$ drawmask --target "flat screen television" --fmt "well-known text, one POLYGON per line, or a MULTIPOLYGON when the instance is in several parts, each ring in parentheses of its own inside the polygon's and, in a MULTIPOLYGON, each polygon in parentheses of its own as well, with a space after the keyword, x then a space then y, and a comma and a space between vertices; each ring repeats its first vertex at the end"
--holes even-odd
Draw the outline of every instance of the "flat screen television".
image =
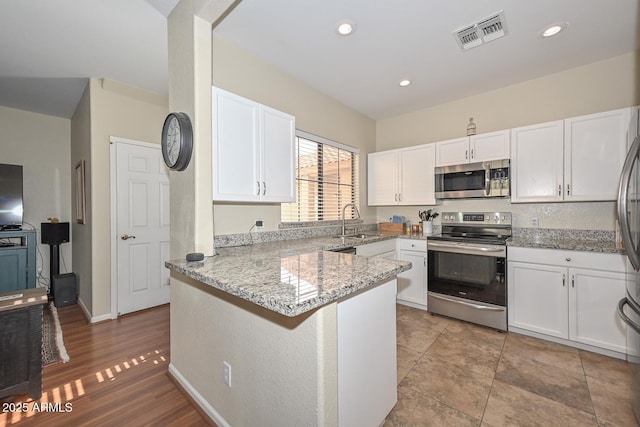
POLYGON ((0 164, 0 230, 22 229, 23 221, 23 167, 20 165, 0 164))

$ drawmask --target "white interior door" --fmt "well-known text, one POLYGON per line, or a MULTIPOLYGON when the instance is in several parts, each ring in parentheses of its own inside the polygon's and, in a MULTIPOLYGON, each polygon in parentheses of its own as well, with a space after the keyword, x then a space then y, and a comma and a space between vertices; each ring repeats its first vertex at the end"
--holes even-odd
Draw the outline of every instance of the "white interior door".
POLYGON ((156 144, 117 141, 116 150, 116 190, 117 234, 116 238, 117 252, 117 315, 124 314, 164 304, 169 302, 169 271, 164 267, 164 263, 169 257, 170 240, 169 191, 169 174, 163 162, 160 146, 156 144))

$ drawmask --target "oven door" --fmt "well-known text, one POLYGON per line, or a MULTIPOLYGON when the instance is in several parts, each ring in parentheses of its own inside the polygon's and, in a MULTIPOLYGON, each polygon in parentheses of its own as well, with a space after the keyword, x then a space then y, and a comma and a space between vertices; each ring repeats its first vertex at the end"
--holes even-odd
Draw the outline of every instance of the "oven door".
POLYGON ((506 247, 501 245, 491 245, 469 244, 445 241, 428 241, 428 307, 432 312, 500 329, 506 331, 506 247))

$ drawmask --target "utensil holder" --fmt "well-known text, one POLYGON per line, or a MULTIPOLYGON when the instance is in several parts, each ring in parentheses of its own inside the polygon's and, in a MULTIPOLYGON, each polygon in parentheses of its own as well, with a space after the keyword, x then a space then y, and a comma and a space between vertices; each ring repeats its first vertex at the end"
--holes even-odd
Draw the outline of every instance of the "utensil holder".
POLYGON ((427 236, 433 234, 433 225, 432 221, 423 221, 423 235, 427 236))

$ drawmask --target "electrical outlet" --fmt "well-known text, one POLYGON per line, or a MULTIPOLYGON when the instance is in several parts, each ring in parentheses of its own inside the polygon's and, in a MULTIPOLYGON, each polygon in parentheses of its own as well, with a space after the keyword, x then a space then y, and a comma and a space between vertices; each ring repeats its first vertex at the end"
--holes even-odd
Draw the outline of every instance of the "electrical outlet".
POLYGON ((531 226, 534 228, 538 228, 539 226, 539 219, 536 217, 532 217, 531 220, 531 226))
POLYGON ((264 224, 263 220, 256 220, 255 224, 257 232, 258 231, 262 231, 264 226, 264 224))
POLYGON ((224 382, 227 386, 231 387, 231 367, 229 363, 225 361, 223 362, 224 368, 224 382))

